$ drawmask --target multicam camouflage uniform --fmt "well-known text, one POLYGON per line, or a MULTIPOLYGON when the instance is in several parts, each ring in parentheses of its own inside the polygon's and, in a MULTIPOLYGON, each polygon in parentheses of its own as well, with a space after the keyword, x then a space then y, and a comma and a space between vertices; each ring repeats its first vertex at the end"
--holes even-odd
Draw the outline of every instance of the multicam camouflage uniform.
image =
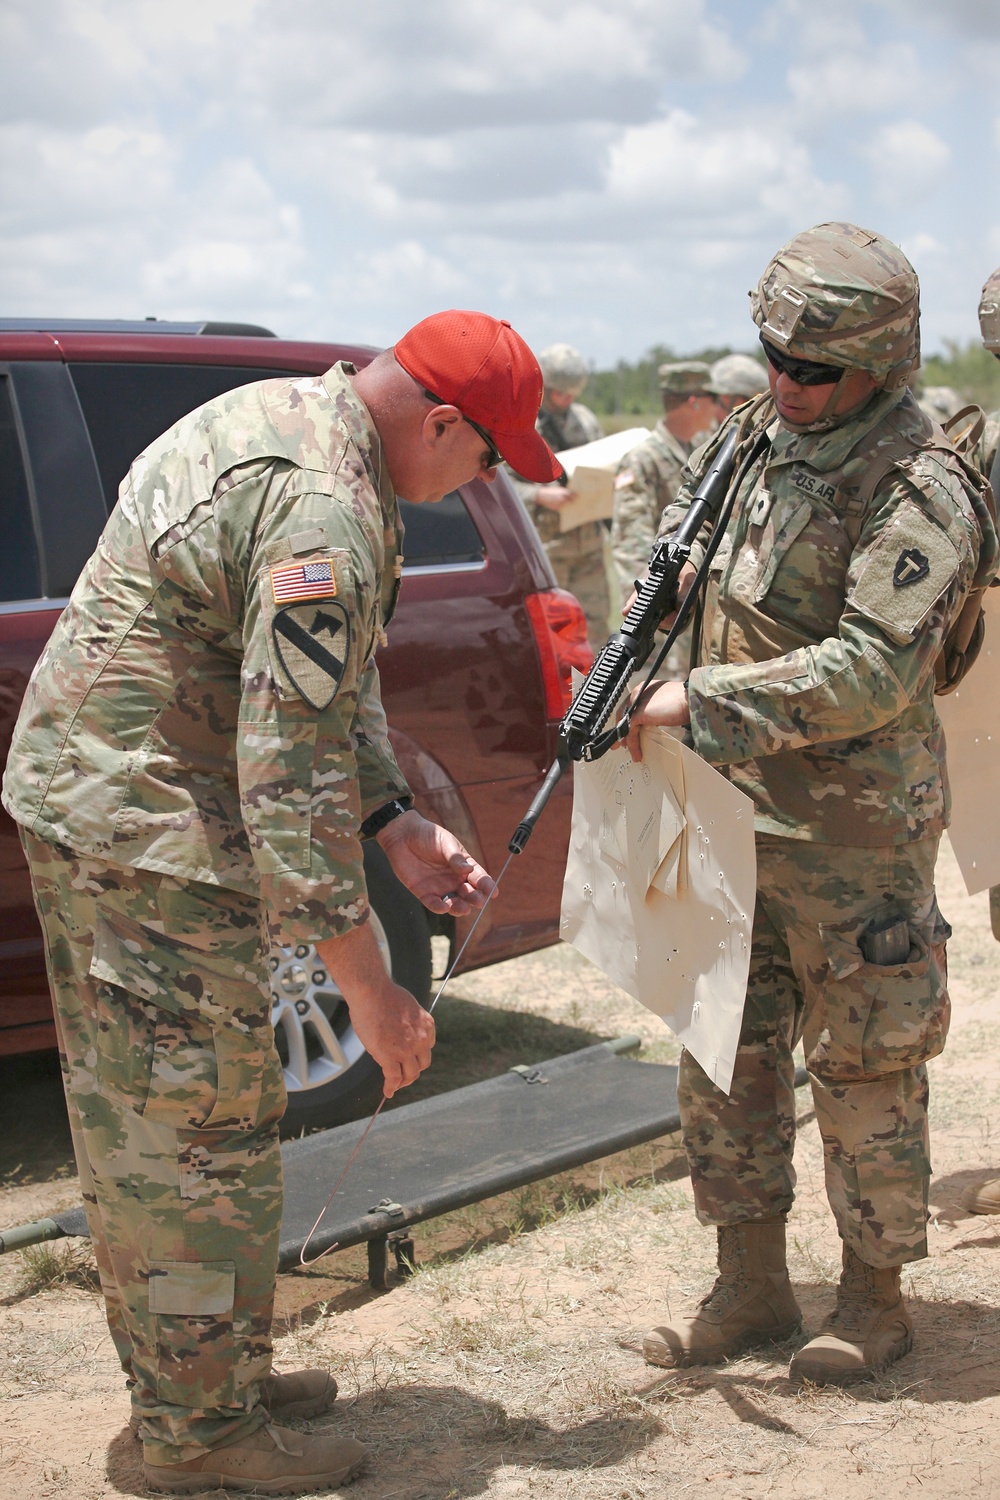
POLYGON ((277 1129, 285 1094, 270 1027, 265 907, 284 942, 315 942, 359 924, 368 910, 358 829, 362 817, 407 790, 389 748, 372 654, 394 601, 399 571, 399 514, 371 420, 340 365, 323 376, 270 381, 231 392, 188 416, 135 461, 115 509, 31 680, 10 753, 2 800, 21 826, 45 937, 75 1147, 114 1340, 129 1379, 149 1463, 171 1465, 248 1434, 267 1419, 256 1394, 270 1367, 270 1325, 282 1203, 277 1129))
MULTIPOLYGON (((692 450, 710 434, 703 433, 690 442, 683 442, 670 431, 665 420, 660 418, 649 438, 625 455, 620 464, 616 478, 612 533, 612 551, 621 586, 627 597, 636 578, 644 575, 663 511, 676 500, 684 470, 692 450)), ((708 364, 692 361, 661 366, 658 372, 660 391, 670 395, 694 395, 712 392, 708 364)))
POLYGON ((987 478, 990 476, 1000 443, 1000 409, 987 414, 983 431, 975 456, 976 465, 987 478))
MULTIPOLYGON (((699 1218, 718 1225, 772 1219, 789 1210, 794 1192, 792 1049, 803 1036, 825 1155, 828 1193, 844 1243, 869 1267, 891 1267, 925 1255, 928 1161, 926 1061, 943 1047, 948 1021, 944 943, 949 931, 935 902, 932 869, 948 810, 943 735, 933 707, 934 663, 949 624, 973 581, 995 571, 998 545, 975 481, 903 389, 916 322, 916 278, 896 248, 850 226, 822 226, 780 252, 761 281, 753 311, 767 338, 805 360, 875 370, 885 387, 846 422, 829 417, 800 432, 778 424, 769 397, 730 418, 749 432, 768 427, 772 445, 745 481, 709 579, 699 665, 688 681, 692 740, 698 751, 752 797, 756 807, 758 894, 747 1005, 731 1095, 724 1097, 686 1053, 681 1062, 679 1096, 699 1218), (882 917, 904 918, 910 940, 907 960, 890 966, 868 963, 859 945, 865 930, 882 917), (852 286, 847 315, 880 325, 853 343, 824 305, 811 317, 808 292, 825 274, 852 286), (868 293, 863 275, 875 258, 881 264, 881 290, 868 293)), ((677 527, 694 481, 664 517, 663 534, 677 527)), ((710 459, 730 424, 704 455, 710 459)))
POLYGON ((670 433, 661 418, 649 438, 624 457, 616 477, 614 509, 612 524, 612 550, 621 588, 631 592, 634 581, 645 573, 663 510, 676 498, 691 446, 683 444, 670 433))
MULTIPOLYGON (((611 605, 606 564, 606 528, 601 522, 590 522, 561 533, 558 512, 536 500, 538 486, 510 472, 509 477, 528 511, 548 554, 558 585, 577 595, 586 615, 589 641, 595 650, 606 640, 610 627, 609 617, 611 605)), ((594 441, 603 435, 599 420, 588 407, 575 400, 564 412, 547 406, 543 401, 535 427, 555 453, 594 441)), ((544 350, 539 360, 545 370, 544 350)))
MULTIPOLYGON (((991 476, 1000 443, 1000 409, 987 414, 983 433, 975 459, 977 466, 987 478, 991 476)), ((992 932, 996 940, 1000 942, 1000 886, 995 886, 989 889, 989 902, 992 932)))
MULTIPOLYGON (((978 311, 983 345, 995 357, 1000 358, 1000 267, 987 278, 983 287, 978 311)), ((976 465, 987 478, 991 476, 1000 443, 1000 410, 987 414, 984 430, 975 457, 976 465)), ((989 896, 992 932, 995 938, 1000 942, 1000 886, 990 888, 989 896)))
MULTIPOLYGON (((629 597, 636 580, 645 576, 662 514, 677 497, 685 467, 692 451, 709 433, 698 434, 692 442, 683 442, 670 431, 665 418, 660 419, 649 437, 623 457, 616 476, 611 535, 611 549, 623 601, 629 597)), ((712 393, 710 367, 701 361, 665 364, 658 369, 659 389, 672 397, 712 393)), ((658 672, 663 681, 686 677, 690 658, 690 630, 686 630, 675 642, 658 672)))

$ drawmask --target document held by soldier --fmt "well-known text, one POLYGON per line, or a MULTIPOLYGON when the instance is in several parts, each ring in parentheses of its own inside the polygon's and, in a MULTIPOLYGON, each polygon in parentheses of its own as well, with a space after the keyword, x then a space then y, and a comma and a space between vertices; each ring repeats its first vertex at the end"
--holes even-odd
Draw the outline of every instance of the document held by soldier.
POLYGON ((562 902, 561 935, 646 1008, 660 1016, 721 1090, 729 1092, 740 1030, 749 966, 756 879, 752 801, 666 730, 643 731, 643 761, 634 764, 623 747, 592 763, 577 762, 574 773, 574 810, 562 902))

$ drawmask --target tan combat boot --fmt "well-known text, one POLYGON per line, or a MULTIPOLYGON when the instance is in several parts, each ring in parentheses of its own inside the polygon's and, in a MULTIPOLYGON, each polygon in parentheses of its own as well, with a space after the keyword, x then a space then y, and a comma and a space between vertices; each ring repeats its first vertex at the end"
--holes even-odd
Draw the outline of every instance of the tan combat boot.
MULTIPOLYGON (((327 1410, 334 1404, 338 1389, 336 1382, 326 1369, 310 1368, 303 1370, 281 1373, 274 1372, 261 1383, 259 1402, 275 1421, 300 1420, 316 1416, 327 1410)), ((130 1428, 135 1438, 140 1436, 140 1417, 133 1412, 129 1420, 130 1428)))
POLYGON ((354 1439, 322 1435, 308 1435, 268 1424, 235 1443, 209 1451, 194 1460, 170 1465, 142 1464, 147 1487, 157 1493, 192 1494, 221 1489, 265 1495, 301 1494, 334 1487, 354 1477, 368 1457, 368 1450, 354 1439))
POLYGON ((327 1370, 318 1367, 283 1373, 274 1372, 262 1382, 259 1400, 275 1420, 304 1419, 316 1416, 329 1409, 335 1402, 338 1390, 337 1383, 327 1370))
POLYGON ((968 1212, 976 1214, 1000 1214, 1000 1179, 992 1179, 966 1188, 961 1197, 961 1206, 968 1212))
POLYGON ((912 1345, 912 1323, 900 1294, 900 1266, 878 1268, 865 1265, 845 1243, 843 1249, 843 1270, 837 1292, 837 1308, 824 1323, 819 1334, 795 1354, 790 1365, 789 1377, 818 1384, 843 1384, 880 1370, 909 1352, 912 1345))
POLYGON ((652 1329, 642 1341, 646 1362, 668 1368, 720 1362, 753 1345, 786 1339, 801 1327, 801 1315, 788 1278, 785 1257, 785 1219, 775 1219, 717 1227, 719 1275, 711 1291, 693 1311, 680 1314, 674 1322, 652 1329))

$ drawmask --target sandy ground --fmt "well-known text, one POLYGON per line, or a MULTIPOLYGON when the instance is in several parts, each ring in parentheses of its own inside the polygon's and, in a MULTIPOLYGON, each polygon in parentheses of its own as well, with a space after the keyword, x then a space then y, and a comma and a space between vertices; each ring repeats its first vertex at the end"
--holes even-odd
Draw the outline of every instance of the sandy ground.
MULTIPOLYGON (((457 1500, 481 1496, 643 1500, 712 1492, 728 1497, 863 1497, 1000 1495, 1000 1219, 969 1217, 958 1206, 962 1188, 1000 1164, 1000 949, 990 935, 985 894, 968 899, 948 850, 939 869, 940 903, 956 929, 950 952, 955 1013, 949 1048, 933 1065, 934 1183, 930 1257, 904 1274, 916 1327, 915 1351, 886 1375, 845 1391, 797 1389, 785 1379, 790 1348, 677 1374, 647 1368, 636 1350, 644 1328, 711 1282, 715 1236, 696 1225, 677 1141, 667 1140, 416 1229, 418 1274, 379 1296, 366 1287, 363 1251, 331 1258, 318 1271, 281 1277, 277 1363, 328 1363, 341 1383, 343 1400, 317 1424, 357 1435, 374 1450, 370 1471, 346 1492, 359 1500, 457 1500)), ((96 1294, 88 1287, 86 1250, 69 1248, 68 1282, 30 1295, 22 1256, 0 1258, 0 1497, 142 1496, 140 1450, 126 1428, 127 1407, 96 1294)), ((493 1024, 528 1012, 589 1036, 639 1031, 657 1060, 674 1054, 659 1024, 567 950, 557 949, 458 981, 453 1003, 493 1024)), ((790 1227, 792 1274, 810 1330, 831 1304, 839 1246, 823 1193, 821 1154, 805 1094, 797 1159, 801 1189, 790 1227)), ((12 1224, 76 1201, 75 1182, 16 1183, 0 1193, 0 1223, 12 1224)))

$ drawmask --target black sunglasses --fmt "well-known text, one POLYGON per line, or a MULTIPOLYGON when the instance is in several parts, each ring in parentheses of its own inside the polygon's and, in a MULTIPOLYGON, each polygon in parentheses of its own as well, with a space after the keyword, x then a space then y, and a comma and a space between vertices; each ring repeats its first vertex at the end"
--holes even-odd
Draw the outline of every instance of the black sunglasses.
POLYGON ((761 335, 760 341, 768 361, 778 372, 783 373, 795 383, 804 386, 830 385, 838 382, 845 372, 844 368, 832 366, 823 363, 799 359, 783 354, 761 335))
MULTIPOLYGON (((485 467, 490 468, 495 468, 503 464, 504 460, 489 432, 484 428, 463 413, 461 413, 463 420, 474 429, 487 445, 487 461, 485 467)), ((425 389, 424 393, 425 397, 439 405, 454 405, 455 403, 445 401, 433 393, 425 389)))

